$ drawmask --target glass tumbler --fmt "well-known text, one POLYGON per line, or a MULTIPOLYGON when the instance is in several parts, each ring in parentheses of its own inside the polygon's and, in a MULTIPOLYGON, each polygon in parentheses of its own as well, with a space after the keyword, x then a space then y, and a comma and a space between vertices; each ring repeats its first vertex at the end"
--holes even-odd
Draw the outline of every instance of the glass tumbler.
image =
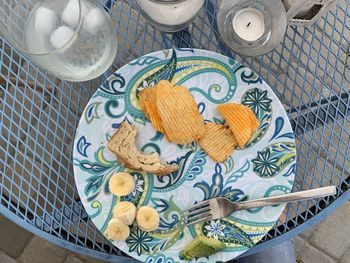
POLYGON ((117 49, 117 40, 116 31, 112 24, 109 14, 104 10, 102 5, 92 0, 0 0, 0 35, 6 39, 18 50, 35 64, 45 70, 62 79, 73 81, 85 81, 95 78, 105 72, 112 63, 115 57, 117 49))
POLYGON ((136 0, 137 3, 143 15, 149 23, 158 29, 165 32, 176 32, 184 29, 190 25, 194 20, 199 12, 202 8, 204 4, 205 0, 136 0))

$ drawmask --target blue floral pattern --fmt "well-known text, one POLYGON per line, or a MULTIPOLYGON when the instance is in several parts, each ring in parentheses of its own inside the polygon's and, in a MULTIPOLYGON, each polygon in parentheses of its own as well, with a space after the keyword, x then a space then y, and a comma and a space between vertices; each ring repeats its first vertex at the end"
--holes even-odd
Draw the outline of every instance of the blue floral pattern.
POLYGON ((90 145, 91 147, 91 143, 87 142, 85 136, 83 136, 78 140, 77 145, 77 150, 82 156, 87 157, 88 157, 87 154, 87 150, 90 145))
POLYGON ((267 111, 270 110, 272 100, 267 97, 267 90, 262 91, 256 88, 251 92, 247 93, 246 98, 243 102, 243 104, 251 108, 256 115, 260 115, 259 114, 261 110, 267 111))
POLYGON ((282 212, 284 206, 276 206, 253 210, 236 212, 224 218, 189 227, 185 225, 184 209, 203 200, 222 196, 234 201, 245 200, 289 192, 294 182, 295 162, 295 144, 291 126, 281 104, 269 86, 256 73, 230 58, 208 51, 192 49, 170 49, 149 54, 133 61, 110 76, 95 93, 84 111, 76 133, 73 155, 74 171, 77 189, 85 209, 96 227, 105 235, 108 223, 113 216, 113 207, 119 202, 128 200, 138 207, 145 205, 154 207, 160 215, 160 224, 157 230, 147 233, 138 228, 136 223, 129 228, 131 233, 127 241, 111 241, 123 252, 142 261, 150 263, 167 263, 180 262, 179 252, 192 238, 202 235, 222 241, 227 246, 224 250, 207 258, 201 258, 200 262, 221 262, 231 260, 256 244, 271 228, 282 212), (245 149, 237 150, 223 163, 217 163, 211 160, 196 142, 186 145, 178 145, 167 142, 162 134, 155 131, 140 109, 138 98, 140 90, 151 87, 162 79, 168 79, 171 83, 188 87, 196 101, 200 112, 206 121, 224 124, 224 120, 216 110, 217 105, 228 102, 240 102, 253 110, 259 121, 259 128, 245 149), (140 151, 149 152, 158 152, 165 161, 179 164, 179 170, 168 175, 158 176, 125 168, 107 148, 108 141, 124 120, 135 125, 140 129, 137 140, 140 151), (127 196, 119 197, 112 195, 108 186, 109 179, 115 172, 125 171, 131 173, 135 180, 135 190, 127 196))
POLYGON ((218 239, 218 237, 225 237, 225 234, 223 230, 225 229, 225 226, 220 223, 220 220, 212 220, 210 223, 210 225, 206 225, 204 228, 206 229, 208 234, 206 235, 209 237, 213 237, 214 239, 218 239))
POLYGON ((143 192, 144 180, 140 179, 137 175, 134 175, 135 185, 135 187, 132 193, 131 193, 133 197, 134 199, 138 193, 142 193, 143 192))
MULTIPOLYGON (((266 177, 264 178, 272 177, 276 175, 287 166, 294 162, 296 157, 295 152, 295 144, 289 143, 277 143, 272 145, 271 145, 262 151, 258 151, 256 158, 252 159, 253 165, 253 171, 261 177, 266 177)), ((292 173, 294 175, 294 170, 293 168, 292 173)), ((291 174, 289 168, 289 175, 291 174)))
POLYGON ((254 166, 253 170, 258 173, 263 177, 270 177, 274 175, 278 169, 277 163, 278 159, 279 158, 273 157, 272 157, 269 149, 268 149, 264 152, 258 152, 258 156, 257 158, 252 160, 254 164, 254 166))
POLYGON ((148 244, 151 240, 152 242, 152 237, 149 237, 147 232, 141 231, 138 227, 137 231, 133 232, 131 232, 129 237, 126 241, 126 243, 130 245, 129 250, 129 252, 133 252, 134 250, 139 256, 143 253, 141 252, 149 252, 149 248, 148 244))

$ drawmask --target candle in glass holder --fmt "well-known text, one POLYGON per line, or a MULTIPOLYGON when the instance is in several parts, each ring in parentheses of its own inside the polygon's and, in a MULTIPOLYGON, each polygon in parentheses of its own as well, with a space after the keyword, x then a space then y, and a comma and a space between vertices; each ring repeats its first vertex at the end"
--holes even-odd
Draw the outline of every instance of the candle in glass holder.
POLYGON ((233 28, 236 34, 242 39, 246 41, 256 41, 264 35, 265 29, 265 23, 263 14, 257 9, 253 8, 246 8, 237 12, 237 13, 233 18, 232 22, 233 28))
POLYGON ((287 17, 286 12, 281 0, 222 0, 217 13, 217 24, 220 35, 225 44, 234 51, 244 56, 260 56, 270 51, 278 45, 282 39, 286 30, 287 24, 287 17))
POLYGON ((187 27, 193 20, 197 14, 204 4, 204 0, 140 0, 136 0, 140 8, 147 20, 157 28, 163 31, 172 32, 178 31, 187 27))

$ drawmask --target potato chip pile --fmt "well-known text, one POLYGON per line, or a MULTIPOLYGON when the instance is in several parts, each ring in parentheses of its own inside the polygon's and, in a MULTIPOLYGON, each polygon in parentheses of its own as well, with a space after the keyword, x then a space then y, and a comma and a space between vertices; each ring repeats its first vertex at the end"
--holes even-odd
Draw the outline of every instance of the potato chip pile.
POLYGON ((165 138, 170 142, 181 144, 187 144, 197 140, 203 149, 215 162, 224 162, 232 153, 237 146, 244 148, 258 128, 259 123, 255 115, 250 108, 239 104, 230 103, 219 105, 217 108, 219 112, 224 118, 228 125, 223 125, 212 123, 205 124, 204 120, 199 111, 196 103, 191 93, 186 87, 180 86, 173 86, 169 81, 163 80, 156 85, 142 90, 139 95, 139 101, 141 109, 145 115, 151 122, 155 130, 165 134, 165 138))

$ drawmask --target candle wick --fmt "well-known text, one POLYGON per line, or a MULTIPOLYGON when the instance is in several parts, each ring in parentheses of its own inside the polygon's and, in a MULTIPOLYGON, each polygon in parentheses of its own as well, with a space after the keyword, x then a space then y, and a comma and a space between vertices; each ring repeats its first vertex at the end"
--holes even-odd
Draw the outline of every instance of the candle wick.
POLYGON ((251 23, 250 21, 247 25, 247 27, 249 27, 251 23))

